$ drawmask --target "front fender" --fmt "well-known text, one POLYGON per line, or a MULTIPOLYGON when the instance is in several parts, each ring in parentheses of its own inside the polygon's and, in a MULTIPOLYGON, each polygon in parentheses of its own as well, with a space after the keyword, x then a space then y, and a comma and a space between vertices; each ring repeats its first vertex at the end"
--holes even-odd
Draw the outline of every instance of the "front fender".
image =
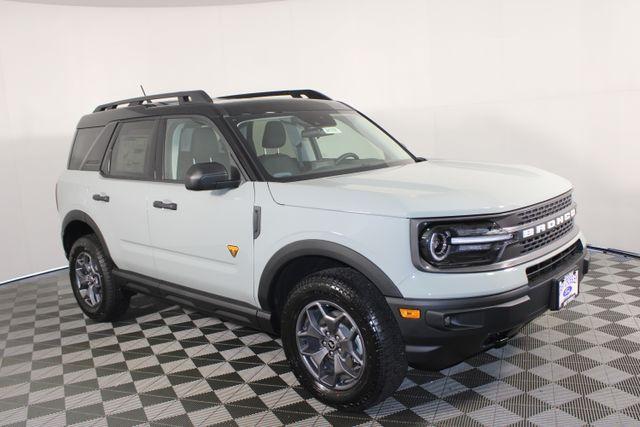
POLYGON ((402 295, 391 279, 377 266, 363 255, 347 247, 334 242, 314 239, 308 239, 287 244, 276 252, 268 261, 263 271, 259 282, 258 293, 258 300, 263 309, 269 309, 269 297, 272 285, 278 273, 289 261, 302 256, 320 256, 337 260, 349 266, 358 271, 370 280, 380 291, 384 296, 393 297, 402 297, 402 295))

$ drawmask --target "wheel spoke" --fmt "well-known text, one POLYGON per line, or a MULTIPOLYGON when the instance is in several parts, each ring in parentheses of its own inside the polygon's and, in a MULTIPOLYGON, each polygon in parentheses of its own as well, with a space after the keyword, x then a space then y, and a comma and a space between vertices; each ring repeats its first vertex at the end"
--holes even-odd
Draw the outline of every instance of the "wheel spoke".
POLYGON ((353 369, 347 366, 346 361, 342 360, 342 358, 338 356, 336 356, 334 364, 336 372, 344 373, 351 377, 352 378, 357 378, 358 374, 357 373, 353 371, 353 369), (339 372, 337 367, 337 366, 339 366, 339 372))
POLYGON ((324 321, 328 325, 331 332, 336 334, 337 328, 341 320, 345 317, 345 313, 340 311, 338 314, 333 316, 327 312, 324 308, 321 303, 317 303, 316 305, 320 312, 324 321))
POLYGON ((90 260, 87 264, 87 271, 90 273, 88 274, 98 275, 98 272, 95 263, 90 260))
POLYGON ((315 365, 319 368, 324 360, 327 356, 329 353, 327 349, 323 347, 321 347, 316 351, 301 352, 301 353, 310 357, 310 359, 314 361, 315 365))
POLYGON ((321 376, 321 380, 331 387, 335 387, 336 385, 337 375, 336 377, 335 369, 329 369, 330 372, 326 372, 328 373, 322 377, 321 376))
POLYGON ((319 339, 324 335, 321 330, 320 326, 317 320, 309 309, 308 310, 307 308, 306 313, 308 319, 308 323, 309 327, 307 329, 307 333, 310 335, 315 337, 319 339))
POLYGON ((340 359, 339 355, 337 355, 334 357, 333 366, 334 373, 337 377, 340 373, 341 375, 344 371, 344 369, 340 359))
POLYGON ((95 293, 95 285, 90 285, 88 288, 88 293, 89 299, 92 305, 96 304, 95 293))
POLYGON ((358 331, 356 327, 354 325, 349 331, 349 332, 345 337, 344 339, 350 341, 355 337, 358 331))
POLYGON ((346 318, 345 313, 341 312, 335 316, 330 318, 331 320, 331 324, 333 328, 334 331, 337 332, 339 324, 346 318))
POLYGON ((316 306, 320 312, 322 318, 326 321, 330 321, 331 319, 331 318, 325 310, 321 303, 317 302, 319 303, 316 303, 316 306))
POLYGON ((87 279, 88 275, 84 270, 84 269, 82 266, 81 268, 77 268, 75 269, 76 273, 76 275, 81 281, 85 281, 87 279))
POLYGON ((364 364, 362 359, 357 355, 355 351, 352 349, 353 350, 348 353, 354 362, 361 366, 364 364))
POLYGON ((296 332, 298 338, 299 337, 304 338, 304 337, 308 338, 312 338, 317 340, 321 339, 321 338, 313 328, 309 327, 308 329, 301 331, 296 332))

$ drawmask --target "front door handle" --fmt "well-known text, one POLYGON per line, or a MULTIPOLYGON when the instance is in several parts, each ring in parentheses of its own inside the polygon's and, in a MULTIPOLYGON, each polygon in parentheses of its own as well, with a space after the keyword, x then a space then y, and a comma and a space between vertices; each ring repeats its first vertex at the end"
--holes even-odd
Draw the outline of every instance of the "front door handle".
POLYGON ((153 207, 156 208, 162 209, 177 210, 177 204, 172 202, 154 201, 153 203, 153 207))
POLYGON ((96 201, 109 202, 110 199, 109 196, 103 193, 99 194, 93 194, 92 199, 96 201))

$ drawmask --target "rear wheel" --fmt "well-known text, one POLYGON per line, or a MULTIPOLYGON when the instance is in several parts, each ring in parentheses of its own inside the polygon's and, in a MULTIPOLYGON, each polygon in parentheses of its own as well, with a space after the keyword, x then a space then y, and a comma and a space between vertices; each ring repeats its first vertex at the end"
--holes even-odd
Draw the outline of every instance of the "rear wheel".
POLYGON ((69 269, 71 285, 77 301, 84 313, 89 317, 98 321, 109 321, 116 320, 128 309, 130 296, 121 290, 112 274, 113 264, 94 235, 87 235, 78 239, 73 245, 69 253, 69 269))
POLYGON ((349 268, 333 268, 311 275, 302 280, 289 295, 283 311, 281 328, 283 344, 287 357, 298 380, 322 402, 340 409, 358 411, 374 405, 392 394, 402 382, 406 373, 407 365, 403 341, 397 324, 384 298, 364 276, 349 268))

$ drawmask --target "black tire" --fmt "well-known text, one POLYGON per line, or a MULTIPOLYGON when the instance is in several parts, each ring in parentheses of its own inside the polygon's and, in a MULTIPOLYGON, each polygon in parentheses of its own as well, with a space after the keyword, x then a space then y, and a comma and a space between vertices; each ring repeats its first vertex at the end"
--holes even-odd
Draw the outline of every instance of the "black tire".
POLYGON ((299 282, 288 296, 281 318, 281 327, 283 346, 292 369, 301 384, 322 402, 338 409, 350 411, 361 411, 385 399, 394 393, 405 377, 407 369, 407 361, 404 349, 404 343, 397 323, 382 294, 362 275, 350 268, 332 268, 308 276, 299 282), (365 347, 365 365, 357 382, 348 390, 331 390, 319 382, 308 370, 298 348, 296 332, 299 313, 309 304, 319 300, 324 300, 339 305, 355 322, 360 331, 365 347))
POLYGON ((112 274, 113 263, 105 252, 95 235, 86 235, 75 241, 69 253, 69 271, 71 284, 73 292, 80 307, 85 314, 92 319, 98 321, 114 321, 121 317, 127 310, 129 306, 130 294, 123 291, 118 285, 116 280, 112 274), (89 305, 80 294, 76 281, 75 262, 79 255, 85 252, 89 254, 95 262, 97 272, 100 276, 101 282, 100 293, 101 299, 99 303, 93 306, 89 305))

